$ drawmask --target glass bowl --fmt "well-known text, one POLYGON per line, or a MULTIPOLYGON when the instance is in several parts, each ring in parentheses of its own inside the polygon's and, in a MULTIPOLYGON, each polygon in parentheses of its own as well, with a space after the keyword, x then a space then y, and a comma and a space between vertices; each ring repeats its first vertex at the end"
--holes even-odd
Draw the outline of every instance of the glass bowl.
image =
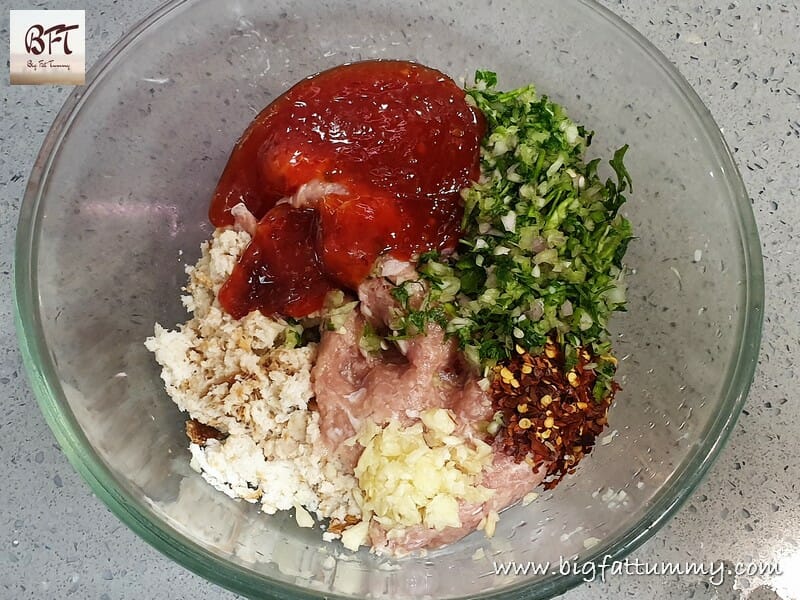
POLYGON ((589 1, 497 0, 490 6, 476 2, 257 1, 182 0, 169 3, 141 23, 94 66, 85 86, 76 88, 55 121, 31 174, 19 221, 15 275, 17 323, 26 367, 43 411, 65 453, 97 493, 126 524, 165 554, 218 584, 252 597, 408 597, 539 598, 557 594, 582 581, 581 566, 604 557, 621 558, 658 530, 689 495, 722 447, 742 406, 756 363, 762 318, 763 282, 759 241, 747 195, 717 126, 686 82, 654 47, 605 9, 589 1), (478 534, 426 556, 393 561, 362 552, 352 555, 321 541, 319 530, 298 529, 289 514, 269 517, 212 489, 190 468, 182 416, 165 395, 154 359, 142 344, 156 321, 169 327, 186 319, 179 300, 185 265, 196 261, 200 242, 212 233, 205 215, 211 192, 234 142, 255 113, 299 78, 344 62, 375 57, 414 59, 459 79, 482 67, 496 70, 504 89, 534 81, 540 91, 566 106, 572 117, 597 131, 591 155, 610 157, 614 149, 627 142, 635 191, 625 209, 638 237, 627 256, 631 268, 629 312, 613 320, 623 389, 612 409, 610 431, 575 475, 528 506, 506 510, 493 539, 478 534), (545 574, 496 575, 494 565, 509 561, 550 565, 545 574))

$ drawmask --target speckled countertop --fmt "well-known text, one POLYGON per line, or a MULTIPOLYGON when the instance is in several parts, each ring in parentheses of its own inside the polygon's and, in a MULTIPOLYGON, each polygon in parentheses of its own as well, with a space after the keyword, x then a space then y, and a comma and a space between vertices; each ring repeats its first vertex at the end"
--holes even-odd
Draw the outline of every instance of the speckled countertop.
MULTIPOLYGON (((728 564, 780 561, 782 576, 726 578, 722 586, 713 586, 703 577, 612 576, 605 582, 588 583, 564 596, 569 599, 630 597, 770 600, 800 598, 800 466, 795 457, 800 444, 800 411, 795 390, 800 356, 800 268, 797 261, 800 199, 800 6, 795 2, 719 1, 676 0, 672 2, 603 0, 605 4, 654 42, 679 68, 711 110, 733 150, 748 189, 760 231, 765 264, 767 301, 761 357, 750 397, 730 441, 711 472, 677 516, 631 557, 652 564, 662 561, 724 561, 728 564)), ((3 409, 0 432, 0 598, 97 598, 102 600, 132 598, 234 598, 168 560, 129 531, 96 499, 62 454, 41 415, 23 373, 10 311, 14 235, 20 201, 34 158, 53 119, 70 90, 56 86, 9 87, 7 73, 2 76, 2 118, 0 122, 0 264, 0 399, 3 409)), ((57 2, 15 2, 13 8, 41 7, 87 9, 87 63, 91 63, 160 0, 98 0, 89 5, 71 0, 57 2)), ((1 2, 0 39, 7 40, 9 3, 1 2)))

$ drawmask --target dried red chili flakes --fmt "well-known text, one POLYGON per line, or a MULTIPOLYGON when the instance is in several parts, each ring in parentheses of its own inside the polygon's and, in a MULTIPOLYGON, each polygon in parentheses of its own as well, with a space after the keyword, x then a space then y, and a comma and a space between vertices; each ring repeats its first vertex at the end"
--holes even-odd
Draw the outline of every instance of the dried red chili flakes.
POLYGON ((516 355, 505 364, 496 367, 491 389, 494 410, 502 412, 503 422, 496 439, 501 450, 514 458, 517 462, 528 461, 536 472, 545 464, 547 469, 544 487, 550 489, 556 486, 566 474, 574 472, 577 465, 591 450, 597 437, 607 424, 607 411, 619 386, 614 382, 609 393, 600 402, 594 399, 593 390, 597 377, 594 367, 597 359, 585 348, 577 348, 577 363, 567 371, 563 351, 550 340, 541 354, 533 356, 518 346, 516 355))

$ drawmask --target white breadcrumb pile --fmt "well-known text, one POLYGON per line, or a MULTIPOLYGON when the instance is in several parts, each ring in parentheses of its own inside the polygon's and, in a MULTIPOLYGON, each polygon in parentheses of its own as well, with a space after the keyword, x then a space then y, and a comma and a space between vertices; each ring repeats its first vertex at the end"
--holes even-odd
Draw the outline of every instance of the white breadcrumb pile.
POLYGON ((308 527, 314 525, 311 516, 303 507, 320 518, 344 519, 362 515, 353 494, 359 485, 353 475, 344 472, 338 460, 331 456, 321 439, 318 413, 307 408, 313 396, 310 373, 316 354, 316 344, 295 348, 286 343, 289 324, 284 321, 267 317, 256 310, 238 321, 227 314, 217 301, 217 293, 251 239, 249 233, 227 229, 218 229, 211 240, 202 244, 202 255, 197 264, 186 269, 189 279, 182 301, 193 317, 173 331, 155 324, 155 334, 144 343, 162 367, 161 376, 171 399, 193 419, 216 429, 223 434, 221 439, 208 439, 203 444, 191 443, 192 465, 212 485, 232 497, 260 503, 263 511, 270 514, 280 510, 295 509, 298 524, 308 527))

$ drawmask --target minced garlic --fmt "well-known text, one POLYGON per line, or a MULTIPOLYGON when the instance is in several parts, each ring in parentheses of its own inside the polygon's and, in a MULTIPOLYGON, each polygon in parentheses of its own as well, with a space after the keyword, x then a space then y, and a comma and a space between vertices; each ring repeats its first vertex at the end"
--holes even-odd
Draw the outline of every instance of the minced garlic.
POLYGON ((441 530, 447 527, 460 527, 459 502, 484 503, 494 492, 479 484, 482 469, 492 461, 492 451, 490 446, 479 440, 468 441, 455 435, 455 422, 447 410, 438 408, 425 411, 421 416, 421 421, 404 428, 396 421, 391 422, 383 428, 370 424, 362 429, 355 440, 365 448, 355 469, 361 494, 360 501, 362 512, 373 512, 375 520, 388 529, 401 528, 422 524, 427 527, 441 530))

